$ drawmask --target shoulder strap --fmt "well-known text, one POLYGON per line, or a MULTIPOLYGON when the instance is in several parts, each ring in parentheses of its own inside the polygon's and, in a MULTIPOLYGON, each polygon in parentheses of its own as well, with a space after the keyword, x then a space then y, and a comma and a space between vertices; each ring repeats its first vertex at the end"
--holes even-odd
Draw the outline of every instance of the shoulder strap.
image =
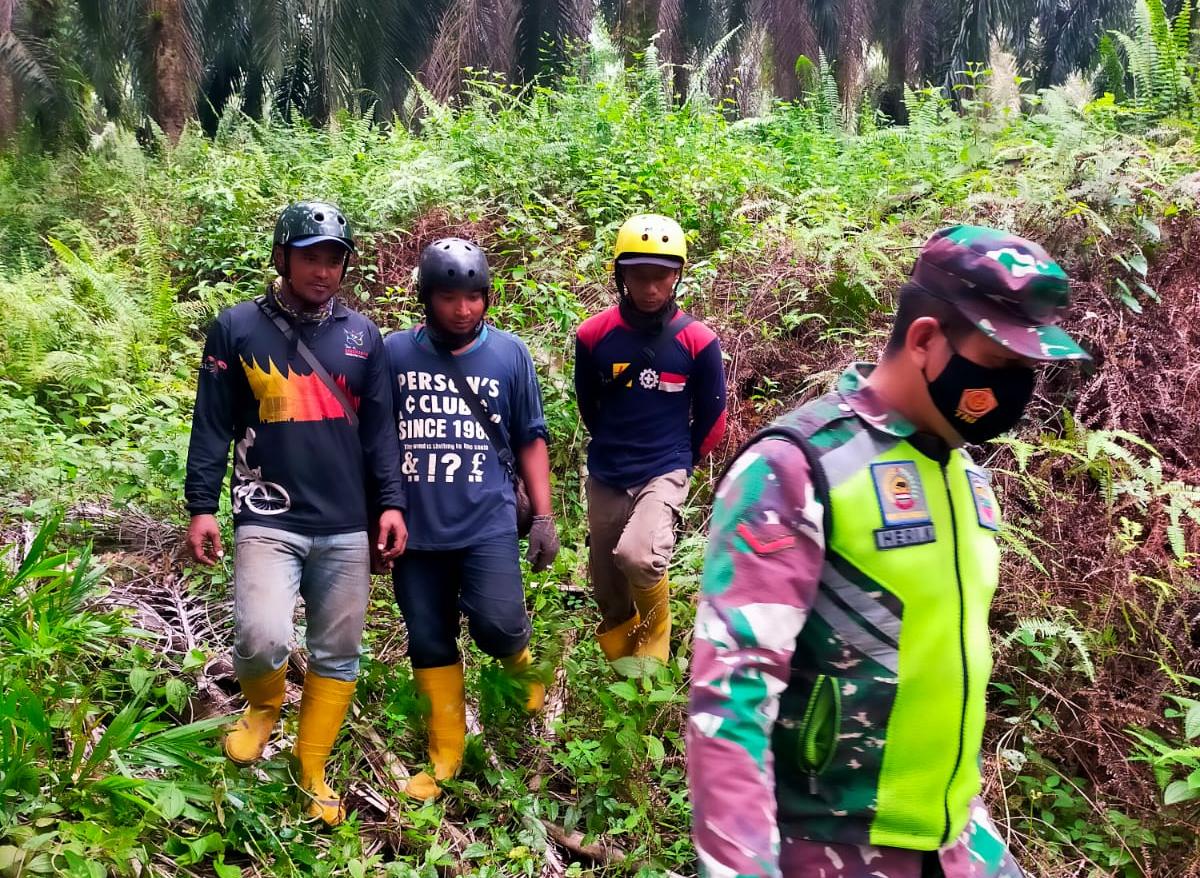
POLYGON ((625 385, 628 380, 636 380, 644 370, 653 364, 658 355, 662 353, 670 342, 674 341, 685 328, 696 321, 694 317, 680 311, 677 319, 653 338, 634 358, 624 370, 616 376, 601 374, 600 379, 601 384, 600 393, 602 399, 608 397, 616 390, 625 385))
POLYGON ((796 426, 776 423, 762 429, 745 442, 726 464, 715 484, 718 489, 734 463, 750 446, 764 439, 780 438, 790 442, 802 452, 807 462, 815 494, 822 504, 824 537, 827 546, 832 529, 832 513, 830 499, 830 488, 827 475, 820 461, 820 454, 810 440, 809 435, 796 426))
POLYGON ((267 301, 266 296, 260 296, 255 300, 262 313, 270 319, 289 342, 295 342, 297 351, 318 378, 339 402, 352 428, 357 429, 359 425, 359 418, 346 394, 312 352, 299 335, 282 315, 277 312, 271 314, 266 307, 267 301))
POLYGON ((466 403, 477 422, 482 426, 500 461, 511 479, 516 476, 515 457, 499 426, 491 419, 477 393, 471 390, 459 362, 453 353, 435 345, 445 364, 458 394, 466 403))

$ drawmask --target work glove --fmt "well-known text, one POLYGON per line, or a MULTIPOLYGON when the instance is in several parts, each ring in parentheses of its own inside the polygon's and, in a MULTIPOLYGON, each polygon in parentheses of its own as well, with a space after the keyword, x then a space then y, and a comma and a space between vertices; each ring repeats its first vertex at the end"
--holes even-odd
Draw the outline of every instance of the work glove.
POLYGON ((559 552, 560 544, 553 516, 549 515, 538 515, 533 518, 528 540, 528 550, 525 558, 530 564, 533 572, 541 572, 550 567, 559 552))

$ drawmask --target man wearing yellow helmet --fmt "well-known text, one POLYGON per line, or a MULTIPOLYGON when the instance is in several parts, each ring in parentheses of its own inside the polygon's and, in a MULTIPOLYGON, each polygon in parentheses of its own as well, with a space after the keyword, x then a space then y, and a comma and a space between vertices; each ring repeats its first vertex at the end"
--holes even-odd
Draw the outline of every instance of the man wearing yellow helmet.
POLYGON ((588 503, 591 581, 602 618, 596 637, 610 662, 629 655, 668 661, 671 621, 667 572, 675 544, 675 534, 693 466, 713 449, 724 434, 726 389, 718 339, 711 329, 678 309, 675 298, 686 259, 686 244, 681 226, 669 217, 649 214, 632 217, 618 231, 613 264, 619 303, 583 322, 576 332, 575 386, 581 416, 592 437, 588 451, 588 503))

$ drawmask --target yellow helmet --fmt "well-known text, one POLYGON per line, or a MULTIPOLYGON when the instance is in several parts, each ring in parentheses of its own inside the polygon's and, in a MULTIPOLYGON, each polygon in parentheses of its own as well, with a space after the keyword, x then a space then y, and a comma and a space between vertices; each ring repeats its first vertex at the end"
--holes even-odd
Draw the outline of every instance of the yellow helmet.
POLYGON ((658 214, 642 214, 630 218, 618 230, 614 252, 614 261, 624 265, 637 264, 642 261, 639 257, 644 257, 647 263, 681 267, 687 261, 686 243, 682 227, 673 219, 658 214))

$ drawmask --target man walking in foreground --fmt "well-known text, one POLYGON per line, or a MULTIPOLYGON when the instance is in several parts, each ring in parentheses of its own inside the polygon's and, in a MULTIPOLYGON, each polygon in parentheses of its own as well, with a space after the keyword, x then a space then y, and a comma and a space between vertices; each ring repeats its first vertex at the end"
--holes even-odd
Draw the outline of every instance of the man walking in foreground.
POLYGON ((465 748, 466 720, 464 668, 458 645, 463 614, 472 638, 482 651, 496 659, 522 688, 527 710, 540 710, 546 693, 530 652, 531 624, 526 608, 518 540, 522 528, 518 478, 529 493, 527 559, 535 573, 550 567, 560 547, 552 513, 547 431, 535 366, 524 342, 486 321, 492 286, 486 255, 476 242, 446 237, 430 244, 422 251, 416 283, 426 322, 406 331, 390 334, 386 342, 406 489, 412 500, 410 546, 393 570, 395 596, 405 621, 414 682, 431 707, 427 723, 430 770, 420 771, 407 783, 406 794, 423 801, 441 795, 440 782, 453 778, 460 769, 465 748))
POLYGON ((1041 246, 1002 231, 960 225, 938 232, 924 245, 910 281, 902 287, 891 337, 879 365, 854 364, 843 375, 836 390, 783 416, 741 451, 718 489, 697 617, 687 740, 695 838, 702 875, 832 878, 1016 878, 1021 874, 978 797, 986 689, 991 669, 988 612, 998 578, 1000 514, 987 471, 974 464, 961 445, 986 442, 1016 426, 1033 392, 1037 364, 1089 358, 1056 324, 1068 307, 1068 278, 1041 246))
POLYGON ((224 557, 216 514, 231 442, 237 440, 231 491, 235 530, 234 617, 234 668, 249 706, 225 740, 225 753, 237 764, 258 761, 280 716, 296 599, 304 596, 309 657, 294 751, 310 816, 332 825, 344 819, 341 801, 325 780, 325 764, 354 693, 370 579, 368 524, 378 524, 378 549, 386 560, 396 557, 405 547, 404 495, 393 426, 386 353, 377 327, 335 299, 355 246, 350 225, 336 205, 302 201, 283 210, 274 231, 272 259, 279 276, 266 295, 222 311, 209 330, 201 368, 188 459, 186 495, 192 518, 187 543, 195 560, 211 566, 224 557))

